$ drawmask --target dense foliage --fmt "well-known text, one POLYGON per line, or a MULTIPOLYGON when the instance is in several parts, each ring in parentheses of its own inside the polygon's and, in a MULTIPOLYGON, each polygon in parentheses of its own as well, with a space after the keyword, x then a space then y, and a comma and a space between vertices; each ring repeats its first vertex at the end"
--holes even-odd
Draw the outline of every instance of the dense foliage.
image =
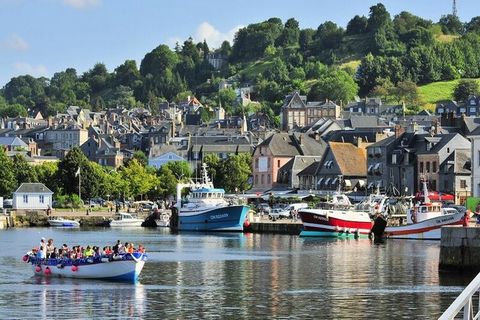
MULTIPOLYGON (((348 23, 345 29, 330 21, 323 22, 315 29, 300 29, 298 21, 291 17, 284 23, 278 18, 273 18, 241 28, 236 34, 232 45, 226 41, 217 50, 210 49, 206 42, 194 43, 191 37, 173 49, 162 44, 146 54, 139 65, 133 60, 128 60, 112 71, 107 70, 104 64, 98 63, 81 75, 73 68, 55 73, 51 79, 34 77, 27 75, 12 78, 1 91, 0 102, 0 117, 26 115, 28 110, 39 110, 45 115, 52 115, 64 111, 67 105, 76 105, 97 110, 118 106, 132 107, 145 106, 155 113, 159 102, 166 100, 176 100, 190 93, 195 94, 204 103, 212 107, 222 104, 230 113, 234 112, 235 99, 233 90, 219 92, 218 86, 220 79, 234 76, 234 86, 245 84, 254 85, 255 90, 252 98, 271 108, 278 114, 278 107, 285 95, 295 89, 316 99, 348 100, 357 95, 369 95, 387 82, 396 88, 399 82, 410 82, 416 85, 451 79, 480 77, 480 17, 475 17, 463 24, 457 16, 449 14, 442 16, 436 23, 403 11, 393 18, 382 3, 371 6, 368 17, 356 15, 348 23), (225 59, 225 65, 216 71, 208 61, 208 54, 213 52, 225 59), (359 67, 343 67, 348 61, 360 61, 359 67)), ((211 115, 204 113, 202 119, 207 120, 211 115)))

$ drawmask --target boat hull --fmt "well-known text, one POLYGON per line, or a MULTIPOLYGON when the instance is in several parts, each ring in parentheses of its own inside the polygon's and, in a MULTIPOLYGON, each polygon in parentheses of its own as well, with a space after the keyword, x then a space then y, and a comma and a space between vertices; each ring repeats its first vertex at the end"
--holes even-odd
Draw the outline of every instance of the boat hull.
POLYGON ((79 227, 80 225, 80 223, 76 221, 48 221, 49 225, 53 227, 79 227))
POLYGON ((145 264, 145 257, 141 254, 137 260, 130 259, 130 260, 109 261, 87 264, 74 264, 67 262, 62 267, 62 264, 40 263, 36 261, 32 261, 32 269, 35 276, 52 277, 61 277, 85 279, 96 279, 113 281, 132 282, 136 282, 145 264), (46 271, 47 267, 49 269, 48 274, 46 271))
POLYGON ((216 207, 199 211, 180 211, 179 218, 178 230, 183 231, 243 231, 243 226, 249 207, 241 205, 231 205, 233 206, 216 207))
POLYGON ((408 225, 386 227, 384 233, 385 237, 389 238, 406 239, 441 240, 441 227, 448 225, 463 225, 463 213, 456 213, 454 214, 449 214, 429 219, 416 223, 408 225))
POLYGON ((111 221, 110 223, 110 227, 141 227, 143 222, 143 220, 129 221, 121 220, 123 221, 111 221))
POLYGON ((156 219, 155 222, 157 227, 170 227, 170 220, 156 219))
POLYGON ((359 212, 344 210, 305 209, 298 211, 303 224, 303 229, 299 236, 306 237, 335 237, 344 238, 364 236, 368 236, 373 225, 367 212, 359 212))

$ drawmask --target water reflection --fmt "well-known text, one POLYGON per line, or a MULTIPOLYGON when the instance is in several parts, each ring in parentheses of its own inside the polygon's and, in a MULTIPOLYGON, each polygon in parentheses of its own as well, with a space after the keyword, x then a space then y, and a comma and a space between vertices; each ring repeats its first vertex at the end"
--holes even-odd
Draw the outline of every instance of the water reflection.
POLYGON ((68 232, 49 229, 33 229, 32 232, 10 230, 0 233, 0 244, 5 250, 0 259, 0 273, 7 275, 0 279, 0 311, 3 318, 67 318, 78 319, 98 317, 103 319, 130 318, 138 319, 157 318, 318 318, 367 318, 374 319, 386 317, 413 318, 437 318, 461 291, 470 278, 454 277, 438 273, 438 242, 390 240, 380 245, 374 245, 368 240, 333 240, 303 239, 293 236, 249 234, 172 234, 157 230, 94 230, 68 232), (133 285, 98 281, 31 277, 31 268, 20 260, 23 250, 38 242, 38 236, 47 235, 60 243, 66 242, 85 243, 96 239, 95 243, 106 243, 121 239, 145 244, 149 252, 149 259, 142 273, 139 284, 133 285))

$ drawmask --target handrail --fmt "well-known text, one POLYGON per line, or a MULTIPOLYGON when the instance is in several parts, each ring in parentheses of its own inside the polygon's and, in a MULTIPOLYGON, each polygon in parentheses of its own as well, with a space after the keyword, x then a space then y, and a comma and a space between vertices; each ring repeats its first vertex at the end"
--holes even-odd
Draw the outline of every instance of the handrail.
POLYGON ((475 293, 479 292, 480 286, 480 272, 462 292, 442 315, 438 320, 447 320, 454 319, 463 308, 463 319, 466 320, 474 319, 478 319, 480 315, 480 309, 473 317, 473 310, 472 299, 475 293))

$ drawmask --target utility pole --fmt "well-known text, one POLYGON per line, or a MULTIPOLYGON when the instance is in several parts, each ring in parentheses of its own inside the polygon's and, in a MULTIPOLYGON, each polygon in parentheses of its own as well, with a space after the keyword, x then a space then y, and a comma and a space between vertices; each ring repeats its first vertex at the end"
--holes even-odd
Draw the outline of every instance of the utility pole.
POLYGON ((453 16, 457 17, 455 16, 457 16, 457 11, 456 0, 453 0, 452 12, 453 16))

